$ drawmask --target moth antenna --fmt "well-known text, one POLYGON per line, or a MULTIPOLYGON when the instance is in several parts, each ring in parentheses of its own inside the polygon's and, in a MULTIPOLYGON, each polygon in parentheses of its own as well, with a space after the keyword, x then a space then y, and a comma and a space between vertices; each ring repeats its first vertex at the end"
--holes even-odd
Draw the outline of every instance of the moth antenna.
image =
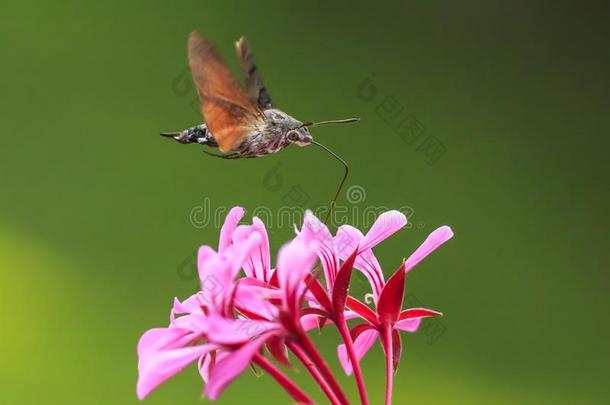
POLYGON ((316 122, 308 122, 301 125, 301 127, 313 127, 322 125, 333 124, 347 124, 357 122, 361 119, 359 118, 348 118, 346 119, 332 120, 316 122))
POLYGON ((315 141, 312 141, 311 143, 321 148, 330 154, 344 166, 345 171, 342 179, 338 187, 333 199, 330 204, 329 211, 323 224, 327 224, 328 221, 336 204, 337 199, 344 184, 348 176, 349 172, 349 168, 347 164, 344 160, 331 150, 327 147, 322 144, 315 141))

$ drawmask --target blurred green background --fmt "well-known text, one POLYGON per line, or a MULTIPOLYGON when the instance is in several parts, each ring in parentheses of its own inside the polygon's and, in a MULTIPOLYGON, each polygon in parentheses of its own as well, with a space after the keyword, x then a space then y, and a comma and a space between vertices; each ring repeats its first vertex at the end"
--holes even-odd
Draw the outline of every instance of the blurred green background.
MULTIPOLYGON (((412 225, 376 249, 387 275, 438 225, 451 224, 457 236, 410 273, 408 289, 423 305, 444 311, 443 334, 432 339, 428 332, 404 336, 405 352, 396 380, 396 403, 554 403, 608 403, 608 332, 608 173, 610 65, 608 7, 598 3, 471 1, 467 2, 381 1, 370 2, 72 1, 50 2, 4 1, 0 15, 0 109, 1 113, 0 286, 0 402, 7 404, 135 404, 137 338, 149 327, 166 325, 173 296, 186 297, 197 288, 191 255, 201 243, 216 245, 218 229, 191 220, 208 202, 213 210, 234 206, 280 208, 298 189, 303 207, 328 202, 341 175, 339 165, 318 150, 293 147, 265 159, 226 161, 206 157, 196 145, 184 146, 158 137, 159 131, 181 129, 200 122, 186 66, 185 37, 195 28, 209 35, 234 69, 233 42, 241 35, 248 35, 275 105, 303 120, 361 116, 358 125, 313 129, 312 133, 351 163, 349 185, 362 187, 366 198, 351 206, 342 194, 340 204, 361 209, 366 206, 410 207, 412 225), (434 140, 446 152, 431 165, 429 150, 408 142, 396 131, 397 122, 407 116, 422 139, 434 140), (373 101, 361 95, 361 83, 372 76, 373 101), (388 108, 401 115, 392 120, 388 108)), ((287 398, 269 378, 245 373, 217 403, 288 403, 287 398)), ((193 367, 153 392, 146 404, 200 404, 201 383, 193 367)), ((373 404, 383 397, 383 358, 378 345, 363 362, 373 404)), ((336 370, 336 334, 330 331, 317 339, 336 370)), ((274 251, 293 233, 286 223, 269 229, 274 251)), ((295 378, 321 398, 306 375, 298 371, 295 378)), ((357 398, 351 379, 341 377, 352 398, 357 398)), ((353 294, 365 294, 365 284, 356 278, 353 294)))

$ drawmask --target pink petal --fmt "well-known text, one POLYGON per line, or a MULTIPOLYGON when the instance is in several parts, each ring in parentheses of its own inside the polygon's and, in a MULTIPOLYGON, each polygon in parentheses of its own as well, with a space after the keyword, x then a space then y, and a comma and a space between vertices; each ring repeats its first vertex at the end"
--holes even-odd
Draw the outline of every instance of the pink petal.
MULTIPOLYGON (((371 286, 376 301, 384 284, 384 277, 380 266, 376 258, 371 249, 364 250, 360 249, 360 252, 353 266, 363 273, 371 286)), ((339 255, 342 260, 346 260, 353 251, 362 243, 365 238, 363 234, 357 229, 348 225, 343 225, 338 230, 335 239, 336 243, 339 247, 339 255)))
MULTIPOLYGON (((379 335, 376 329, 370 329, 361 333, 356 338, 354 342, 354 351, 359 362, 372 346, 379 335)), ((341 344, 337 348, 339 360, 346 374, 351 376, 353 369, 346 350, 345 344, 341 344)))
POLYGON ((205 387, 205 393, 208 398, 212 400, 217 399, 227 386, 245 370, 250 362, 271 335, 265 334, 254 340, 250 341, 237 350, 229 354, 221 360, 216 363, 210 374, 208 382, 205 387))
POLYGON ((259 251, 263 238, 261 234, 257 231, 252 231, 245 240, 239 243, 235 243, 227 254, 228 258, 232 263, 231 268, 231 281, 235 278, 240 270, 248 260, 250 260, 254 253, 259 251))
POLYGON ((154 328, 145 332, 140 339, 137 346, 137 352, 140 357, 151 352, 179 347, 177 344, 184 336, 188 334, 188 331, 177 328, 154 328))
POLYGON ((254 216, 252 225, 243 225, 238 227, 233 234, 233 242, 240 242, 247 239, 254 232, 260 234, 261 238, 261 242, 256 250, 252 252, 244 262, 244 271, 246 275, 263 281, 268 282, 270 277, 269 272, 271 268, 270 250, 267 230, 263 222, 258 218, 254 216))
POLYGON ((249 285, 249 283, 244 283, 245 279, 240 279, 235 294, 235 305, 239 308, 248 311, 248 314, 256 314, 258 317, 266 319, 275 319, 278 314, 278 310, 276 306, 269 302, 270 299, 282 299, 281 291, 277 289, 272 289, 256 285, 249 285))
POLYGON ((218 312, 222 312, 222 304, 224 296, 232 283, 231 276, 231 270, 230 263, 220 254, 214 254, 207 259, 199 270, 201 286, 201 290, 200 294, 202 303, 210 309, 218 312))
POLYGON ((290 243, 283 246, 280 250, 278 256, 278 262, 276 270, 278 273, 278 279, 280 287, 284 293, 284 303, 286 307, 294 310, 296 305, 295 299, 300 296, 299 288, 307 275, 310 274, 316 259, 312 245, 307 244, 299 239, 295 239, 290 243))
POLYGON ((351 255, 351 254, 360 244, 364 240, 365 236, 356 228, 349 225, 343 225, 338 228, 334 241, 336 247, 339 255, 342 260, 344 260, 351 255))
POLYGON ((200 280, 204 280, 207 275, 204 273, 206 267, 207 261, 213 257, 217 256, 217 252, 209 246, 201 246, 198 251, 197 262, 198 273, 200 280))
POLYGON ((271 332, 276 332, 281 329, 277 323, 247 319, 228 319, 217 316, 209 317, 207 337, 210 342, 225 345, 241 344, 256 338, 261 335, 271 332))
POLYGON ((143 399, 154 389, 162 383, 177 373, 204 353, 217 347, 213 345, 205 345, 189 347, 177 347, 186 344, 184 340, 184 331, 177 329, 167 328, 165 329, 153 329, 145 333, 140 340, 138 347, 138 370, 139 376, 137 386, 137 395, 139 399, 143 399))
POLYGON ((203 298, 199 291, 181 302, 175 297, 172 309, 170 313, 170 326, 174 323, 177 315, 181 315, 194 313, 203 314, 202 305, 206 304, 202 300, 203 298))
POLYGON ((408 272, 422 260, 441 245, 453 237, 453 233, 450 227, 446 226, 442 226, 431 233, 427 238, 406 261, 405 267, 405 271, 408 272))
MULTIPOLYGON (((301 325, 305 332, 308 332, 314 329, 319 327, 319 321, 318 323, 319 316, 314 314, 305 315, 301 316, 301 325)), ((359 318, 358 314, 352 311, 346 310, 348 311, 344 311, 344 316, 345 320, 350 320, 354 319, 359 318)), ((326 318, 324 325, 332 324, 332 320, 326 318)))
POLYGON ((257 247, 260 242, 260 235, 257 233, 252 233, 245 242, 231 245, 221 253, 211 255, 204 263, 199 272, 201 276, 201 291, 202 299, 207 306, 214 311, 222 313, 226 308, 232 296, 234 285, 234 279, 241 268, 244 261, 253 250, 257 247))
POLYGON ((299 234, 299 238, 303 239, 304 242, 308 243, 315 241, 326 246, 328 248, 332 248, 333 237, 327 226, 323 223, 309 210, 307 210, 304 218, 303 225, 299 234))
POLYGON ((233 232, 245 214, 245 210, 241 207, 233 207, 227 215, 224 223, 221 229, 219 243, 219 253, 227 249, 231 245, 233 232))
POLYGON ((306 243, 315 242, 317 247, 317 253, 320 259, 324 272, 325 279, 328 290, 332 290, 335 277, 339 267, 339 261, 335 250, 334 241, 332 235, 326 226, 314 215, 308 210, 305 214, 302 228, 298 235, 298 239, 302 240, 306 243))
POLYGON ((209 375, 212 364, 212 355, 208 353, 203 355, 199 358, 198 365, 199 372, 201 377, 203 381, 207 383, 209 379, 209 375))
POLYGON ((202 379, 206 384, 209 380, 210 374, 216 364, 231 353, 222 349, 218 349, 205 354, 199 359, 198 364, 199 372, 202 379))
POLYGON ((384 213, 380 215, 367 233, 364 240, 361 244, 360 249, 365 250, 372 248, 388 237, 392 235, 407 224, 407 217, 399 211, 393 210, 384 213))
MULTIPOLYGON (((305 315, 301 316, 300 320, 301 326, 305 332, 308 332, 319 327, 320 326, 319 321, 320 316, 313 314, 308 314, 310 315, 305 315)), ((328 324, 332 323, 331 319, 326 318, 324 324, 328 324)))
POLYGON ((396 328, 403 331, 410 332, 412 333, 417 331, 421 322, 422 318, 414 318, 396 322, 395 327, 396 328))
POLYGON ((173 328, 178 328, 189 331, 191 333, 196 336, 200 336, 206 332, 208 327, 208 317, 203 314, 189 314, 179 317, 175 319, 171 326, 173 328))

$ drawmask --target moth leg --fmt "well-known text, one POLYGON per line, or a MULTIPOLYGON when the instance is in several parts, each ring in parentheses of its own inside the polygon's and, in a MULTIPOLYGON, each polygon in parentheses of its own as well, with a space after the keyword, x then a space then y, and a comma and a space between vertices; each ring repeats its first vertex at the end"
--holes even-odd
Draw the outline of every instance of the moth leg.
POLYGON ((224 159, 235 159, 239 158, 239 154, 237 153, 233 153, 225 155, 221 154, 214 153, 210 152, 204 150, 203 152, 210 156, 211 156, 224 159))

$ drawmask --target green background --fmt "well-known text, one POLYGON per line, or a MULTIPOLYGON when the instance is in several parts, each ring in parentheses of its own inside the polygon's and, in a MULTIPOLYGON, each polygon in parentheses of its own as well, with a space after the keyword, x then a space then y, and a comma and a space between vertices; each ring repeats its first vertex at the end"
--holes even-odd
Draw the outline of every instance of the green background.
MULTIPOLYGON (((0 15, 0 126, 0 213, 0 402, 7 404, 135 404, 137 338, 148 328, 165 325, 173 296, 186 297, 197 288, 190 257, 200 244, 216 244, 218 231, 213 225, 201 228, 190 223, 190 212, 208 201, 213 209, 234 206, 279 208, 294 186, 309 196, 306 207, 329 201, 341 173, 337 164, 318 150, 293 147, 265 159, 226 161, 206 157, 197 146, 183 146, 158 137, 158 132, 196 125, 201 118, 190 103, 195 95, 188 81, 180 81, 186 65, 185 37, 193 28, 208 34, 235 69, 232 44, 242 33, 248 36, 275 104, 301 120, 362 117, 358 125, 313 129, 312 133, 351 163, 350 185, 360 185, 367 193, 358 210, 366 206, 412 207, 412 225, 376 249, 387 275, 437 226, 450 224, 457 236, 420 265, 408 278, 408 290, 427 306, 443 311, 446 332, 431 345, 425 333, 404 336, 405 352, 396 380, 395 403, 606 403, 610 400, 608 332, 608 176, 610 56, 607 6, 573 2, 369 2, 73 1, 4 1, 0 15), (444 146, 447 152, 431 166, 424 152, 404 142, 378 112, 379 104, 390 97, 444 146), (377 99, 367 102, 358 96, 358 86, 373 73, 377 99), (275 189, 264 180, 271 173, 281 177, 275 189)), ((267 378, 246 373, 229 388, 218 403, 287 403, 287 397, 267 378)), ((195 368, 190 368, 150 395, 146 404, 200 404, 201 384, 195 368)), ((372 403, 380 403, 383 395, 383 358, 378 345, 363 361, 372 403)), ((333 353, 338 336, 330 330, 317 339, 335 370, 338 366, 333 353)), ((274 251, 293 233, 286 223, 269 229, 274 251)), ((320 394, 302 371, 295 378, 320 399, 320 394)), ((351 379, 340 377, 353 399, 357 398, 351 379)), ((356 278, 353 294, 366 293, 364 282, 356 278)), ((343 194, 339 204, 350 206, 343 194)))

